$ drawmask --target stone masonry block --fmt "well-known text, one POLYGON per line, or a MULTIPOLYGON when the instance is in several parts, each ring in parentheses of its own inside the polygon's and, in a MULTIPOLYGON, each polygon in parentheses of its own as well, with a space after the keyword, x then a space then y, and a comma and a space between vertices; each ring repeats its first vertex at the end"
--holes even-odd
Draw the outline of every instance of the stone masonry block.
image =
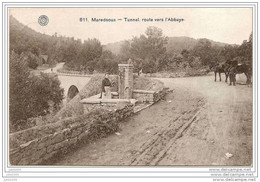
POLYGON ((69 145, 75 145, 77 142, 77 137, 76 137, 69 139, 69 145))
POLYGON ((50 153, 54 151, 55 144, 53 145, 49 145, 47 148, 47 153, 50 153))
POLYGON ((54 149, 55 151, 59 149, 67 146, 68 144, 69 146, 69 140, 67 139, 59 143, 57 143, 54 145, 54 149))
POLYGON ((37 151, 31 155, 31 161, 34 162, 38 160, 44 156, 47 152, 46 150, 48 149, 45 148, 43 148, 37 151))
POLYGON ((72 138, 79 135, 81 132, 82 134, 82 128, 78 128, 74 130, 72 130, 71 138, 72 138))
POLYGON ((63 133, 55 133, 52 138, 51 140, 51 144, 59 143, 60 142, 64 140, 64 138, 63 133))

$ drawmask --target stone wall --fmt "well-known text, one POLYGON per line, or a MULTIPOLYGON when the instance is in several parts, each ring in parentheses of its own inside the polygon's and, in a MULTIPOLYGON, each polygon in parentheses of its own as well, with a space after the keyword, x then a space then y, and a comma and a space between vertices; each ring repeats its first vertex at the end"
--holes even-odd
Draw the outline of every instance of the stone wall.
MULTIPOLYGON (((125 105, 115 108, 103 108, 98 107, 87 114, 83 114, 83 106, 79 101, 83 98, 98 94, 100 91, 102 76, 95 76, 91 80, 78 95, 71 100, 65 107, 54 116, 49 124, 38 126, 14 133, 9 134, 9 160, 11 165, 21 165, 44 164, 60 154, 65 153, 72 148, 76 147, 85 141, 94 140, 105 136, 116 131, 118 127, 119 122, 125 118, 133 114, 134 106, 130 104, 125 106, 125 105)), ((163 87, 163 83, 157 80, 152 80, 148 78, 144 78, 136 77, 134 81, 134 88, 142 90, 152 90, 146 92, 148 101, 150 98, 149 92, 153 93, 153 102, 156 102, 164 96, 166 92, 163 87)), ((112 80, 117 80, 117 76, 113 76, 112 80)))
POLYGON ((155 91, 138 90, 134 90, 133 93, 133 99, 135 99, 139 102, 144 102, 153 103, 157 102, 162 98, 165 96, 166 92, 167 89, 162 87, 163 88, 158 89, 155 91))
POLYGON ((60 120, 54 123, 42 126, 32 128, 16 133, 10 134, 9 141, 9 160, 11 165, 24 165, 43 164, 45 163, 54 157, 66 152, 72 148, 87 140, 93 140, 99 138, 104 137, 109 134, 114 132, 118 129, 118 125, 120 121, 133 114, 133 105, 129 104, 130 105, 123 106, 113 110, 102 110, 104 109, 94 110, 87 114, 82 115, 78 117, 72 117, 60 120))
POLYGON ((153 98, 154 102, 158 102, 160 100, 166 95, 168 88, 161 88, 161 89, 156 91, 153 95, 153 98))
MULTIPOLYGON (((104 109, 105 110, 111 111, 115 110, 118 106, 118 104, 102 104, 98 103, 100 104, 83 104, 84 106, 84 113, 86 114, 94 110, 104 109)), ((120 106, 119 104, 119 107, 123 107, 123 105, 120 106)))
POLYGON ((140 103, 144 102, 148 102, 150 103, 154 102, 153 97, 153 96, 155 92, 153 91, 138 90, 134 90, 133 93, 133 99, 136 99, 137 101, 138 102, 142 102, 140 103))
POLYGON ((210 71, 208 68, 204 67, 205 68, 198 69, 194 69, 192 68, 183 70, 169 71, 153 73, 143 73, 142 76, 145 77, 162 78, 173 78, 188 77, 199 76, 203 76, 207 75, 210 71))

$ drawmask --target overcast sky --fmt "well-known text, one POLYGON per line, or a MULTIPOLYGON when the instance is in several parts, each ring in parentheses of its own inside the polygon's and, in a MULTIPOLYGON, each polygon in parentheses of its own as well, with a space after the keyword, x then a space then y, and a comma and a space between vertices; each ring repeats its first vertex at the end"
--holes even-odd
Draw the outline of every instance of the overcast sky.
POLYGON ((241 44, 243 40, 247 40, 252 30, 252 9, 248 8, 159 8, 77 8, 14 8, 10 10, 10 14, 14 16, 20 22, 39 32, 52 35, 56 32, 60 35, 71 37, 79 38, 83 40, 90 38, 96 38, 100 40, 102 44, 112 43, 123 40, 132 39, 133 36, 138 36, 144 33, 148 26, 155 26, 160 28, 163 30, 163 34, 169 37, 176 36, 174 37, 185 36, 196 38, 207 38, 216 41, 234 44, 241 44), (169 21, 157 22, 142 22, 142 18, 150 18, 154 19, 159 18, 181 18, 185 20, 182 22, 173 22, 169 21), (90 18, 100 18, 123 19, 122 21, 110 22, 92 22, 90 18), (41 26, 38 22, 39 15, 45 15, 49 17, 49 22, 47 26, 41 26), (131 18, 139 18, 140 22, 125 22, 124 17, 131 18), (88 18, 88 22, 79 22, 80 17, 84 18, 88 18))

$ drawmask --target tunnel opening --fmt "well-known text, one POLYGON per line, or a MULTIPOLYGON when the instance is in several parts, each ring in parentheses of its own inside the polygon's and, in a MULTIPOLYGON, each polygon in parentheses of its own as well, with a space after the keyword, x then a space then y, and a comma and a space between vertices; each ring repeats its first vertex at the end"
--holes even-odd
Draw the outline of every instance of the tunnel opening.
POLYGON ((78 88, 76 86, 72 85, 72 87, 71 85, 68 91, 67 98, 67 102, 68 102, 76 96, 79 92, 78 88))

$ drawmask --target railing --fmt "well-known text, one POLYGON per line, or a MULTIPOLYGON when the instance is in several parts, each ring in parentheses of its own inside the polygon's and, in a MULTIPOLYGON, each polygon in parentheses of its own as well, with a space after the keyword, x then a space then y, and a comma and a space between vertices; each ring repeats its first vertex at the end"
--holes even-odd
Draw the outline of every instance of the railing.
POLYGON ((84 72, 76 71, 66 71, 59 69, 58 68, 56 74, 58 75, 69 76, 73 76, 86 77, 90 77, 93 75, 87 74, 82 73, 84 72))

